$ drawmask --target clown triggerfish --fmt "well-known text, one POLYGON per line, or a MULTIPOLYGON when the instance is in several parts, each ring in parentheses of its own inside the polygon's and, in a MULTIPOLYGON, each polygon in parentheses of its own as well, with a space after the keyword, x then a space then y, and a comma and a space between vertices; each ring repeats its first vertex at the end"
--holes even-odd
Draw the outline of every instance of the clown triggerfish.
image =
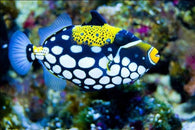
POLYGON ((85 90, 96 90, 112 88, 119 85, 132 83, 139 78, 159 61, 158 50, 149 44, 144 42, 131 33, 123 29, 109 25, 99 13, 95 11, 91 11, 92 19, 90 22, 79 25, 73 25, 71 19, 67 14, 63 14, 58 17, 51 26, 39 29, 40 43, 40 47, 34 46, 29 40, 25 34, 19 31, 15 32, 12 37, 9 46, 9 57, 11 64, 17 73, 24 76, 29 71, 32 64, 35 59, 38 59, 43 67, 46 86, 56 90, 64 89, 66 83, 65 79, 72 82, 85 90))

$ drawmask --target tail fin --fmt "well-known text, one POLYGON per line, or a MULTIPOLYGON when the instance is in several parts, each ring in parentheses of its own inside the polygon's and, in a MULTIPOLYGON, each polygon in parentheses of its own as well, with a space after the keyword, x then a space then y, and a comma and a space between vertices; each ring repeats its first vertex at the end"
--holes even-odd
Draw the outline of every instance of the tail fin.
POLYGON ((33 52, 33 46, 32 44, 26 35, 20 31, 16 31, 11 38, 9 45, 9 49, 8 53, 10 62, 12 66, 17 73, 21 75, 25 75, 30 69, 32 65, 32 62, 35 58, 33 52))

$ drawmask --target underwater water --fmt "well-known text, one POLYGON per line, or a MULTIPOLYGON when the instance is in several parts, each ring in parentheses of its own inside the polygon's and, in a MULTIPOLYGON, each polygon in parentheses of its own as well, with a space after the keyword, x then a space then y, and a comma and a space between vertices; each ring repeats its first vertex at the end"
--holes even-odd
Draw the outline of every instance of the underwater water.
POLYGON ((173 0, 160 0, 126 1, 120 0, 114 1, 110 0, 100 1, 89 0, 73 1, 69 0, 65 1, 60 1, 49 0, 39 1, 31 0, 27 1, 1 0, 0 3, 0 82, 0 129, 28 129, 32 130, 45 129, 70 129, 87 130, 85 129, 97 130, 113 129, 152 130, 160 129, 167 130, 195 130, 195 21, 195 4, 193 1, 173 0), (95 10, 102 15, 109 25, 122 28, 132 33, 137 37, 150 44, 159 50, 160 58, 159 62, 134 83, 117 86, 111 89, 89 92, 80 90, 78 86, 67 80, 64 90, 59 91, 55 91, 47 87, 43 77, 43 70, 41 66, 36 59, 27 75, 22 76, 16 73, 10 63, 8 56, 8 47, 13 33, 19 30, 26 34, 26 35, 34 45, 39 46, 40 39, 37 31, 42 27, 49 26, 61 13, 66 12, 70 17, 74 25, 80 25, 91 20, 90 10, 95 10))

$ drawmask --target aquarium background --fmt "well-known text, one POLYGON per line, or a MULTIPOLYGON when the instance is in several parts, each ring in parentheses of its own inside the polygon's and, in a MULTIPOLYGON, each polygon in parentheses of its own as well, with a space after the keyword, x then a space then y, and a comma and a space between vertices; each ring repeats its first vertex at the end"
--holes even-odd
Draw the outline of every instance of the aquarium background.
POLYGON ((59 129, 84 130, 88 129, 95 130, 113 129, 152 130, 160 129, 167 130, 195 130, 195 2, 188 0, 143 0, 137 1, 121 0, 117 1, 107 0, 72 0, 57 1, 51 0, 37 1, 1 0, 0 3, 0 129, 30 129, 34 130, 43 129, 59 129), (80 91, 78 87, 67 81, 67 87, 62 91, 54 91, 46 88, 43 78, 43 72, 41 67, 37 61, 33 64, 31 71, 25 76, 18 76, 10 65, 8 58, 8 54, 9 39, 16 30, 21 30, 28 36, 34 45, 39 45, 38 29, 49 25, 55 20, 57 16, 64 12, 68 13, 72 19, 75 26, 91 20, 90 10, 97 10, 106 20, 111 25, 123 28, 133 33, 138 37, 156 47, 160 52, 161 57, 159 63, 140 79, 132 85, 122 85, 108 90, 93 92, 88 92, 80 91))

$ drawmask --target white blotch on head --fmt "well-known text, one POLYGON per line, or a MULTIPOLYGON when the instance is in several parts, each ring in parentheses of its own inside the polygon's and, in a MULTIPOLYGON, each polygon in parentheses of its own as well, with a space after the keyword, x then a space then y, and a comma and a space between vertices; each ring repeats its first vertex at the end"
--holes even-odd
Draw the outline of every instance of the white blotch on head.
POLYGON ((93 87, 93 88, 98 90, 103 88, 103 86, 101 85, 96 85, 94 86, 93 87))
POLYGON ((62 35, 62 39, 67 40, 69 39, 69 36, 67 35, 62 35))
POLYGON ((110 76, 114 76, 118 75, 120 70, 120 66, 117 64, 115 64, 111 66, 110 71, 108 69, 107 74, 110 76))
POLYGON ((121 71, 121 76, 124 78, 129 77, 130 73, 128 69, 125 67, 123 67, 121 71))
POLYGON ((107 65, 109 61, 105 55, 104 57, 102 57, 99 61, 99 66, 104 69, 108 68, 107 67, 107 65))
POLYGON ((56 55, 60 55, 62 53, 63 49, 63 48, 59 46, 55 46, 50 50, 56 55))
POLYGON ((102 76, 103 74, 102 70, 99 69, 99 68, 95 68, 89 71, 89 75, 93 78, 98 78, 102 76))
POLYGON ((142 57, 142 60, 145 60, 145 57, 142 57))
POLYGON ((94 46, 92 48, 91 46, 91 51, 95 53, 97 53, 101 52, 102 49, 100 48, 102 47, 94 46))
POLYGON ((140 75, 136 72, 133 72, 130 76, 131 80, 132 78, 133 80, 138 78, 139 76, 140 75))
POLYGON ((29 48, 29 51, 31 51, 31 48, 29 48))
POLYGON ((88 78, 84 80, 84 83, 87 85, 94 85, 95 84, 95 80, 91 79, 92 78, 88 78))
POLYGON ((53 64, 56 63, 56 60, 55 56, 54 56, 51 54, 46 54, 45 57, 48 62, 53 64))
POLYGON ((52 37, 51 37, 50 41, 55 41, 56 38, 54 36, 52 37))
POLYGON ((116 86, 112 84, 109 84, 104 87, 107 89, 112 88, 116 86))
POLYGON ((51 67, 49 63, 45 61, 44 64, 49 70, 51 67))
POLYGON ((66 70, 64 70, 62 74, 66 79, 71 79, 72 77, 72 73, 70 71, 66 70))
POLYGON ((126 84, 131 82, 131 79, 130 78, 126 78, 123 80, 123 84, 126 84))
POLYGON ((72 46, 71 46, 70 50, 72 50, 70 51, 74 53, 78 53, 82 52, 82 47, 79 45, 74 45, 72 46))
POLYGON ((140 65, 138 68, 138 72, 140 75, 144 74, 146 70, 144 66, 140 65))
POLYGON ((61 67, 58 65, 54 65, 56 66, 53 66, 52 70, 56 73, 57 73, 57 74, 61 72, 61 67))
POLYGON ((100 84, 108 84, 110 82, 110 78, 107 76, 103 76, 99 81, 100 84))
POLYGON ((35 60, 35 56, 32 52, 31 54, 31 59, 34 60, 35 60))
POLYGON ((130 62, 130 59, 126 57, 125 56, 122 60, 122 64, 123 66, 127 66, 130 62))
POLYGON ((84 79, 86 76, 86 74, 83 70, 77 69, 73 71, 74 75, 80 79, 84 79))
POLYGON ((88 86, 84 86, 85 89, 89 89, 89 87, 88 86))
POLYGON ((120 85, 122 81, 122 78, 119 76, 112 78, 112 82, 117 85, 120 85))
POLYGON ((80 84, 82 82, 78 79, 73 79, 72 82, 74 82, 76 84, 80 84))
POLYGON ((92 67, 95 63, 95 62, 94 58, 89 57, 85 57, 81 59, 80 59, 78 63, 78 65, 82 68, 88 68, 92 67))
POLYGON ((66 54, 66 55, 61 56, 59 59, 61 65, 66 68, 74 68, 76 65, 76 63, 75 59, 74 59, 70 56, 66 54))
POLYGON ((130 71, 136 71, 137 67, 137 64, 134 62, 132 62, 129 66, 130 71))

